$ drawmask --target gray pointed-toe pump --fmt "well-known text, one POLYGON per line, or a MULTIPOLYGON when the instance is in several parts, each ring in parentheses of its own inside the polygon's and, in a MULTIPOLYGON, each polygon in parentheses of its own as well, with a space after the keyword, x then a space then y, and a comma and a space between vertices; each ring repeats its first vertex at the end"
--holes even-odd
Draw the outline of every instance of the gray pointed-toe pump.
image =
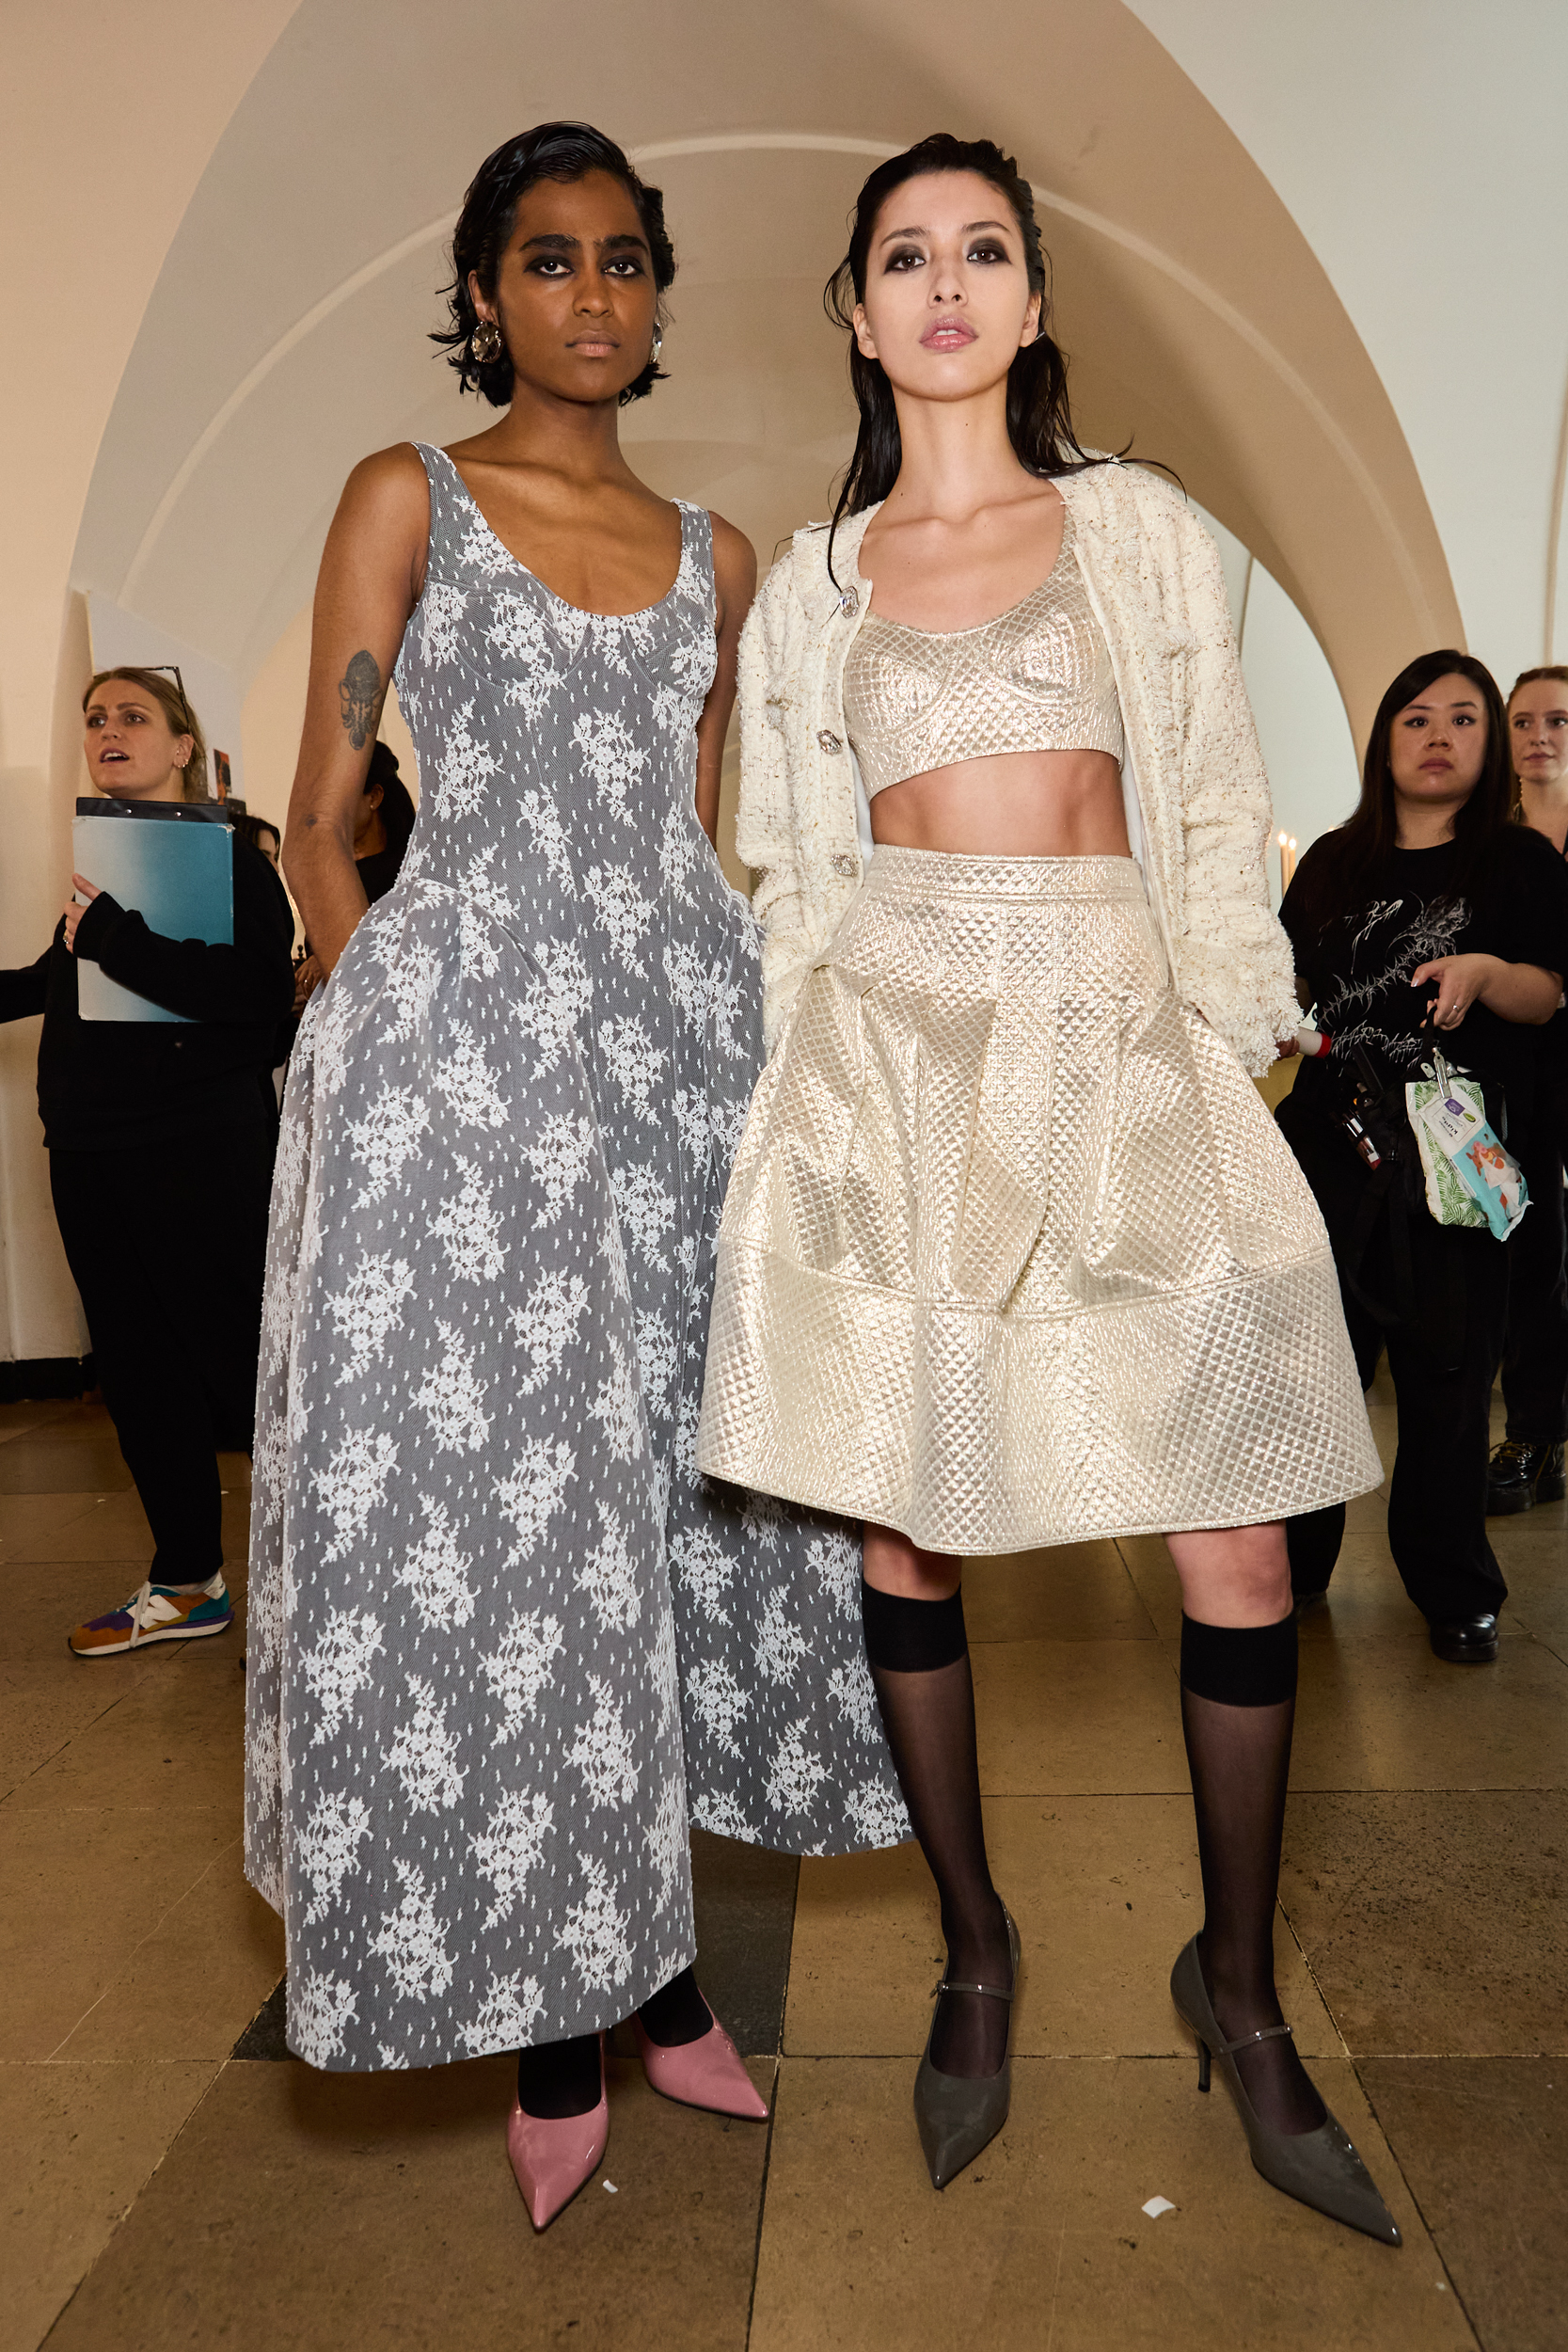
POLYGON ((1263 2040, 1291 2036, 1292 2028, 1284 2024, 1227 2041, 1219 2027, 1204 1979, 1196 1937, 1181 1950, 1171 1975, 1171 1995, 1178 2013, 1198 2042, 1199 2090, 1210 2089, 1211 2059, 1216 2059, 1243 2125, 1255 2168, 1273 2185, 1328 2217, 1394 2247, 1402 2243, 1401 2234, 1355 2148, 1331 2112, 1318 2128, 1297 2136, 1281 2133, 1264 2123, 1251 2105, 1233 2054, 1263 2040))
POLYGON ((1011 1985, 1006 1990, 979 1983, 942 1979, 932 1998, 949 1992, 984 1994, 1009 2004, 1007 2042, 1001 2064, 992 2076, 960 2077, 941 2073, 931 2063, 930 2047, 936 2021, 935 2012, 914 2087, 914 2113, 933 2186, 940 2191, 981 2153, 1006 2123, 1010 2104, 1011 2007, 1018 1988, 1021 1945, 1015 1922, 1005 1907, 1011 1963, 1011 1985))

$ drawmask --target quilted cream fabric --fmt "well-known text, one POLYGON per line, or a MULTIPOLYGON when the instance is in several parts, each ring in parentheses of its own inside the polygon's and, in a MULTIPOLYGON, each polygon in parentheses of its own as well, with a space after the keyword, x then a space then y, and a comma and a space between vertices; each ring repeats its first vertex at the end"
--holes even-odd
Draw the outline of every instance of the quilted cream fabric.
MULTIPOLYGON (((1111 462, 1057 481, 1072 521, 1072 555, 1109 650, 1126 736, 1125 771, 1143 866, 1176 992, 1231 1043, 1246 1071, 1260 1076, 1298 1021, 1291 950, 1272 907, 1264 856, 1273 823, 1269 791, 1229 616, 1216 543, 1170 483, 1137 467, 1111 462)), ((863 874, 855 778, 843 707, 844 662, 868 610, 856 582, 856 557, 875 506, 847 521, 835 535, 831 574, 826 526, 805 527, 770 572, 750 616, 740 648, 741 771, 737 852, 757 873, 752 906, 763 925, 764 1035, 771 1051, 797 990, 832 936, 863 874)))
POLYGON ((958 631, 929 634, 868 612, 847 653, 842 691, 848 736, 869 798, 898 782, 964 760, 1017 752, 1055 750, 1103 751, 1121 765, 1125 739, 1110 656, 1071 551, 1071 512, 1065 518, 1063 544, 1049 578, 1013 608, 983 625, 958 631))
POLYGON ((1256 1523, 1348 1498, 1380 1482, 1326 1234, 1297 1165, 1228 1044, 1176 997, 1137 866, 1124 858, 1002 859, 879 848, 831 949, 815 962, 755 1096, 725 1205, 697 1456, 708 1474, 904 1531, 922 1547, 977 1555, 1113 1534, 1256 1523))

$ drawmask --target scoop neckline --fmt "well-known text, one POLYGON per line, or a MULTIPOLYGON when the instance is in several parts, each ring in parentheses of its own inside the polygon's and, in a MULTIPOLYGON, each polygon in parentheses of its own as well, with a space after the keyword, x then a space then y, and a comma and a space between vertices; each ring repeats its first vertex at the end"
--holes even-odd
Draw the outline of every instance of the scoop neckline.
POLYGON ((866 621, 876 619, 881 628, 897 630, 927 642, 953 643, 982 633, 1009 619, 1050 587, 1061 569, 1072 533, 1071 505, 1063 498, 1064 521, 1062 538, 1051 567, 1041 580, 1010 607, 984 622, 962 629, 942 631, 924 629, 878 612, 874 604, 874 589, 860 570, 857 548, 855 560, 856 581, 867 596, 866 621))
POLYGON ((625 613, 608 613, 578 606, 562 596, 528 566, 507 547, 483 512, 448 450, 434 444, 451 470, 459 493, 490 540, 514 569, 563 611, 586 621, 624 623, 652 616, 673 600, 685 567, 688 502, 674 500, 680 520, 680 557, 675 577, 662 596, 650 604, 625 613))

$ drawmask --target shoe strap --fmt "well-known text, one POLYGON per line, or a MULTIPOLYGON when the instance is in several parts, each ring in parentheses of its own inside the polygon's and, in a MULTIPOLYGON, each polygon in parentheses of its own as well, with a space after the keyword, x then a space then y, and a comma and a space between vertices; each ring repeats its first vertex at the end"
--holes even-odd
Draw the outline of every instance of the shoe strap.
POLYGON ((935 1988, 932 1997, 937 1999, 948 1993, 983 1994, 1011 2003, 1014 1998, 1014 1992, 1010 1990, 1005 1992, 979 1982, 950 1980, 943 1979, 935 1988))
POLYGON ((1223 2055, 1230 2055, 1270 2039, 1293 2036, 1293 2027, 1287 2023, 1259 2030, 1221 2044, 1223 2055))

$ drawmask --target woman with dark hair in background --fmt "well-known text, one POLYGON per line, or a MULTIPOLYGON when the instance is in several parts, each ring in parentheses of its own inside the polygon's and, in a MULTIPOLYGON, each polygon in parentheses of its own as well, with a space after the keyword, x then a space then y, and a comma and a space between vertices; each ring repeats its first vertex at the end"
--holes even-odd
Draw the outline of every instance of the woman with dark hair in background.
POLYGON ((256 814, 234 809, 230 804, 226 810, 228 820, 237 838, 244 840, 271 865, 275 871, 280 871, 281 834, 277 825, 256 814))
MULTIPOLYGON (((1565 1266, 1564 1158, 1568 1144, 1568 1010, 1559 1009, 1538 1034, 1528 1139, 1520 1153, 1533 1206, 1511 1239, 1508 1326, 1500 1375, 1507 1417, 1505 1438, 1491 1459, 1487 1501, 1488 1515, 1508 1515, 1565 1498, 1564 1458, 1568 1426, 1568 1270, 1565 1266)), ((1568 857, 1568 666, 1553 665, 1525 670, 1514 683, 1507 712, 1516 821, 1543 835, 1560 857, 1568 857)))
POLYGON ((1379 1479, 1322 1221, 1252 1083, 1296 1025, 1289 946, 1270 910, 1263 855, 1271 812, 1214 545, 1169 484, 1080 449, 1045 314, 1046 268, 1029 185, 995 145, 936 136, 877 168, 863 188, 831 307, 847 327, 861 431, 832 528, 800 531, 762 592, 743 645, 740 854, 757 868, 771 1051, 726 1200, 698 1459, 712 1473, 865 1519, 863 1618, 869 1663, 911 1817, 940 1893, 948 1960, 914 2100, 933 2185, 949 2182, 1004 2123, 1019 1940, 988 1870, 960 1559, 1151 1530, 1165 1531, 1182 1586, 1181 1707, 1196 1810, 1206 1924, 1177 1959, 1172 1997, 1200 2043, 1200 2089, 1217 2059, 1265 2177, 1334 2217, 1397 2243, 1394 2222, 1293 2052, 1274 1983, 1273 1930, 1295 1690, 1295 1636, 1282 1518, 1379 1479))
MULTIPOLYGON (((237 834, 233 844, 233 945, 166 938, 80 874, 50 946, 33 966, 0 975, 0 1020, 43 1013, 38 1084, 57 1223, 87 1320, 98 1381, 151 1530, 156 1551, 140 1590, 123 1606, 71 1631, 74 1654, 99 1660, 152 1643, 214 1636, 233 1621, 223 1568, 218 1449, 250 1449, 276 1109, 265 1082, 277 1024, 288 1010, 293 917, 277 872, 237 834), (182 1023, 84 1021, 78 1014, 78 964, 92 960, 115 981, 182 1017, 182 1023)), ((143 803, 206 799, 206 752, 199 724, 177 684, 157 670, 123 666, 94 675, 84 697, 86 759, 94 790, 107 798, 143 803)))
POLYGON ((851 1618, 856 1549, 844 1530, 702 1486, 691 1459, 720 1199, 762 1052, 755 926, 712 847, 737 639, 755 579, 750 545, 719 516, 657 497, 631 472, 618 444, 618 409, 658 381, 661 296, 675 269, 660 199, 601 133, 557 122, 512 138, 482 166, 456 225, 449 351, 463 381, 508 415, 451 451, 403 445, 356 469, 329 534, 317 592, 309 707, 284 857, 327 983, 307 1011, 290 1072, 270 1253, 253 1536, 247 1740, 246 1870, 287 1922, 290 2046, 323 2068, 430 2065, 521 2047, 508 2150, 535 2227, 543 2227, 594 2169, 608 2127, 603 2031, 633 2012, 648 2078, 670 2096, 741 2117, 768 2111, 696 1985, 687 1813, 708 1829, 803 1851, 893 1842, 905 1828, 851 1618), (423 786, 418 822, 397 884, 370 911, 356 847, 377 720, 393 666, 423 786))
MULTIPOLYGON (((1509 820, 1512 790, 1504 707, 1492 675, 1474 658, 1442 649, 1410 663, 1383 696, 1369 740, 1357 811, 1306 852, 1282 907, 1306 1003, 1314 1005, 1331 1051, 1304 1064, 1277 1116, 1324 1214, 1339 1269, 1346 1314, 1364 1386, 1386 1346, 1398 1404, 1398 1451, 1389 1488, 1388 1543, 1408 1595, 1428 1620, 1433 1653, 1453 1663, 1487 1663, 1497 1657, 1497 1613, 1508 1591, 1485 1531, 1490 1391, 1505 1336, 1511 1250, 1486 1229, 1441 1223, 1429 1212, 1402 1091, 1435 1048, 1481 1081, 1494 1131, 1528 1152, 1536 1027, 1552 1016, 1568 956, 1568 870, 1544 839, 1509 820), (1386 1096, 1370 1165, 1345 1125, 1358 1072, 1368 1069, 1386 1096)), ((1290 1529, 1293 1588, 1304 1601, 1325 1590, 1343 1536, 1342 1506, 1296 1520, 1290 1529)))

